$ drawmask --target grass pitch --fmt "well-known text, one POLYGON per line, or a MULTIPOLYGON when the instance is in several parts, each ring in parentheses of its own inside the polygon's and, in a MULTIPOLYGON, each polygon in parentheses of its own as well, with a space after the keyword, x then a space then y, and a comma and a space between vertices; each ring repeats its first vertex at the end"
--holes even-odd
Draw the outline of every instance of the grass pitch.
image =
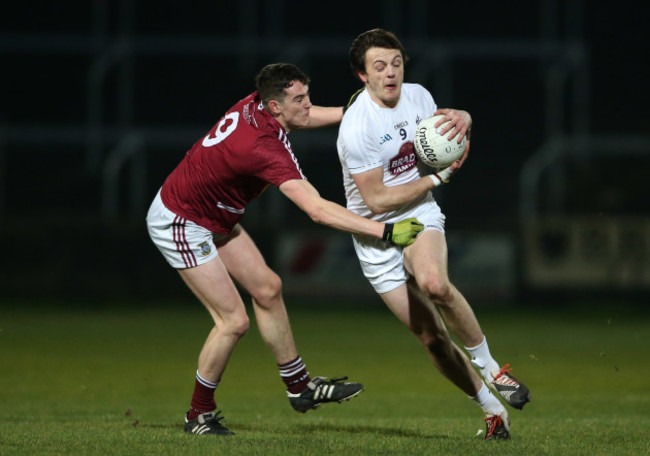
POLYGON ((434 370, 417 342, 378 301, 372 309, 357 306, 329 308, 325 305, 307 310, 290 303, 289 310, 299 351, 312 375, 346 376, 366 384, 366 392, 345 404, 328 404, 302 415, 291 410, 273 359, 254 326, 236 349, 218 391, 217 400, 235 437, 191 436, 182 432, 182 417, 190 402, 197 354, 210 327, 209 315, 192 299, 159 308, 122 303, 100 305, 89 303, 85 309, 23 302, 0 302, 0 455, 54 454, 183 455, 223 454, 228 455, 482 455, 631 455, 650 454, 650 363, 650 313, 622 306, 541 309, 481 308, 476 309, 496 360, 514 366, 513 373, 530 387, 534 400, 521 411, 510 409, 512 441, 485 442, 476 432, 485 429, 480 409, 434 370))

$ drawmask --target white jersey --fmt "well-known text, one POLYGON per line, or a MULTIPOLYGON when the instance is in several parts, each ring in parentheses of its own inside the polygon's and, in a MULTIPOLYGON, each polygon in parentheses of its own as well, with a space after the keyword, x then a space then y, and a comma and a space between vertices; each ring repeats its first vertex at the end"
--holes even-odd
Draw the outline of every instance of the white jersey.
POLYGON ((386 186, 402 185, 420 179, 414 147, 415 126, 422 120, 433 115, 437 107, 430 92, 419 84, 403 83, 400 100, 396 108, 382 108, 372 101, 367 91, 363 90, 351 106, 347 109, 340 125, 337 146, 340 161, 342 166, 344 185, 348 209, 364 217, 382 222, 392 222, 402 219, 421 203, 434 200, 430 191, 420 198, 396 210, 380 214, 374 214, 369 210, 351 176, 363 172, 383 166, 383 181, 386 186))

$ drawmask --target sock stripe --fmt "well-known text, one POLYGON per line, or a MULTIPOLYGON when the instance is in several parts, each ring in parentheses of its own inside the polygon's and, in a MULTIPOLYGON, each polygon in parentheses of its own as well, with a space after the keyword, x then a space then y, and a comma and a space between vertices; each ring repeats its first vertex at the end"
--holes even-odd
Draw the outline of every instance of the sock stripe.
POLYGON ((300 356, 294 360, 282 365, 278 364, 279 369, 281 370, 286 369, 290 369, 300 365, 303 363, 301 358, 300 356))
POLYGON ((283 377, 289 377, 294 375, 306 368, 300 356, 296 360, 281 366, 279 366, 280 375, 283 377))
POLYGON ((215 390, 218 385, 218 382, 212 382, 203 378, 199 373, 197 369, 196 376, 196 378, 198 382, 204 386, 215 390))
POLYGON ((282 365, 278 364, 280 376, 287 387, 287 391, 292 394, 300 393, 302 391, 306 388, 310 380, 309 372, 307 372, 306 366, 299 355, 296 359, 282 365))
POLYGON ((296 374, 305 369, 305 367, 306 366, 302 365, 290 371, 286 371, 284 370, 280 371, 281 378, 282 377, 290 377, 296 374))

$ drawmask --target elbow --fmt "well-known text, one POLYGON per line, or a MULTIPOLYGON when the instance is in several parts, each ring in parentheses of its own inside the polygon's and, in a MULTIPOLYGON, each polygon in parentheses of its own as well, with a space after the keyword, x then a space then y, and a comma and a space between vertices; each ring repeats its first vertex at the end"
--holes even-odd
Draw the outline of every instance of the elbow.
POLYGON ((367 204, 369 210, 374 214, 380 214, 386 212, 388 211, 382 207, 378 205, 372 204, 367 204))
POLYGON ((307 204, 302 206, 302 210, 306 213, 313 222, 324 225, 331 225, 334 221, 334 213, 330 206, 334 204, 319 197, 314 199, 307 204))
POLYGON ((323 208, 319 207, 315 207, 306 212, 311 220, 316 223, 326 225, 328 224, 328 220, 326 216, 326 212, 323 208))
POLYGON ((367 208, 374 214, 381 214, 389 211, 393 209, 390 205, 377 199, 374 199, 366 201, 367 208))

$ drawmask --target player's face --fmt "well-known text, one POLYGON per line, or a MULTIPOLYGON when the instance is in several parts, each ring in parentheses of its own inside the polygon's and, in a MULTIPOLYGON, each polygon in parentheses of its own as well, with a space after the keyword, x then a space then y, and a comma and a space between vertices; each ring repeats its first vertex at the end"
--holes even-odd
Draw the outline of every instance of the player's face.
POLYGON ((365 84, 371 98, 378 104, 383 107, 394 108, 399 101, 404 75, 403 57, 399 50, 372 47, 365 53, 365 74, 358 75, 365 84))
POLYGON ((284 90, 285 94, 284 100, 280 103, 282 108, 282 116, 278 119, 287 131, 308 127, 310 122, 310 109, 312 105, 309 94, 309 86, 304 84, 299 81, 294 81, 291 87, 284 90))

